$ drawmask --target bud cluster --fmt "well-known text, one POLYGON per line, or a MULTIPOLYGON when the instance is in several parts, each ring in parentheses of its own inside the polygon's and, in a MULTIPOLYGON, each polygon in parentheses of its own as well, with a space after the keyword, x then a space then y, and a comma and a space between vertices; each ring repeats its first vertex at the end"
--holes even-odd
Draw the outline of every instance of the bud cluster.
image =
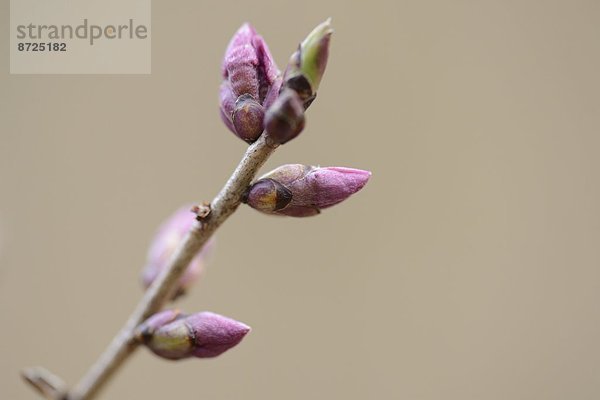
POLYGON ((223 62, 222 71, 223 81, 220 88, 220 106, 221 116, 226 126, 239 137, 249 143, 255 142, 264 130, 274 143, 283 144, 296 137, 304 128, 304 111, 314 99, 326 66, 332 30, 329 19, 312 31, 292 56, 283 79, 264 40, 248 23, 244 24, 234 35, 227 48, 223 62))
MULTIPOLYGON (((305 111, 315 98, 327 63, 332 28, 329 19, 312 31, 293 54, 282 77, 264 40, 249 24, 244 24, 235 34, 228 45, 222 65, 222 83, 220 87, 220 112, 225 125, 238 137, 249 143, 256 141, 264 132, 272 144, 284 144, 298 136, 305 126, 305 111)), ((363 188, 371 176, 369 171, 340 167, 317 167, 299 164, 286 164, 264 175, 246 189, 242 201, 258 211, 268 214, 297 217, 305 217, 319 214, 321 210, 340 203, 363 188)), ((154 315, 137 327, 136 338, 158 356, 166 359, 177 360, 193 357, 206 358, 215 357, 238 344, 251 329, 245 324, 211 312, 204 312, 188 315, 176 310, 165 310, 154 315)), ((200 227, 189 205, 177 210, 159 229, 148 251, 147 264, 142 273, 142 283, 147 289, 166 268, 189 232, 200 227)), ((178 283, 177 295, 184 293, 203 271, 207 256, 215 243, 211 239, 192 260, 178 283)))

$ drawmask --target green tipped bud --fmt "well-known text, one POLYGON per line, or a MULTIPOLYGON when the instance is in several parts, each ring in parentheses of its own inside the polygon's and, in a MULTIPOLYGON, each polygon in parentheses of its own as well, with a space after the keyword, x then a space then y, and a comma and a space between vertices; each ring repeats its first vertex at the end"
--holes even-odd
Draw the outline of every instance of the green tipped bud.
POLYGON ((302 71, 306 76, 316 92, 319 86, 322 77, 324 73, 327 62, 329 50, 329 44, 333 29, 331 25, 331 18, 317 26, 306 38, 300 45, 301 51, 301 67, 302 71))
POLYGON ((291 57, 284 78, 285 86, 295 90, 303 101, 306 109, 311 104, 315 97, 327 64, 330 39, 333 32, 331 25, 331 19, 328 19, 316 27, 305 39, 300 45, 297 51, 291 57))

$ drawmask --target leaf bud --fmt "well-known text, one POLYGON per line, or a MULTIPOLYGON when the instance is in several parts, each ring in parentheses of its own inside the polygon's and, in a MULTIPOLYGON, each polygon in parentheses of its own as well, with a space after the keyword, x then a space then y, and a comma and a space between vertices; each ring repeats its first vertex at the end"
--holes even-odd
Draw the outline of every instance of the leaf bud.
POLYGON ((328 19, 316 27, 304 40, 299 46, 296 52, 291 57, 283 78, 284 82, 284 86, 294 90, 298 93, 306 109, 310 105, 316 96, 318 89, 328 61, 330 39, 333 32, 331 24, 331 19, 328 19))

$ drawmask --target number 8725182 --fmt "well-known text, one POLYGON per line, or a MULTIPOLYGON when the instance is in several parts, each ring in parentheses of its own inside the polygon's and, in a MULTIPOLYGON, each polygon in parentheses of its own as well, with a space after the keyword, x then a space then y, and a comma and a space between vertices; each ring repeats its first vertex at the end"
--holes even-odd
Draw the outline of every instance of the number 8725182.
POLYGON ((36 52, 53 51, 66 51, 66 43, 52 42, 43 43, 31 42, 20 42, 17 46, 18 51, 36 52))

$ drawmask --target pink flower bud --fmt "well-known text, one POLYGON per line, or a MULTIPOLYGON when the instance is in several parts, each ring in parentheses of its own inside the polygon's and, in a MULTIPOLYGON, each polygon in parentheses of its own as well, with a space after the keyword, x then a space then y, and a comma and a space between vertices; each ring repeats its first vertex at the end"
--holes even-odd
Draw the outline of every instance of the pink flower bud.
POLYGON ((285 88, 281 93, 279 97, 269 109, 266 114, 265 119, 265 131, 276 143, 283 144, 298 136, 303 129, 305 124, 304 111, 303 103, 295 91, 285 88))
POLYGON ((220 89, 220 102, 221 116, 227 127, 239 137, 247 142, 251 143, 259 137, 263 130, 263 119, 264 111, 276 98, 281 85, 280 73, 263 38, 247 23, 235 33, 227 48, 222 66, 222 74, 224 81, 220 89))
POLYGON ((300 217, 312 216, 318 214, 320 210, 332 206, 341 202, 364 187, 371 175, 370 171, 339 167, 315 167, 298 164, 289 164, 280 167, 264 175, 247 190, 243 200, 252 207, 264 213, 300 217))
POLYGON ((251 329, 241 322, 210 312, 205 312, 189 315, 182 314, 177 310, 166 310, 151 317, 139 326, 136 331, 137 337, 153 352, 160 357, 172 360, 178 360, 191 357, 206 358, 216 357, 239 343, 251 329))
MULTIPOLYGON (((196 217, 190 210, 192 205, 182 207, 169 217, 159 228, 152 242, 148 252, 146 265, 142 272, 141 278, 144 288, 148 288, 161 272, 167 265, 171 257, 186 235, 196 222, 196 217)), ((205 266, 206 260, 211 253, 215 245, 215 241, 212 237, 205 245, 203 249, 194 257, 179 281, 179 287, 175 297, 184 294, 187 289, 195 282, 202 273, 205 266)))

